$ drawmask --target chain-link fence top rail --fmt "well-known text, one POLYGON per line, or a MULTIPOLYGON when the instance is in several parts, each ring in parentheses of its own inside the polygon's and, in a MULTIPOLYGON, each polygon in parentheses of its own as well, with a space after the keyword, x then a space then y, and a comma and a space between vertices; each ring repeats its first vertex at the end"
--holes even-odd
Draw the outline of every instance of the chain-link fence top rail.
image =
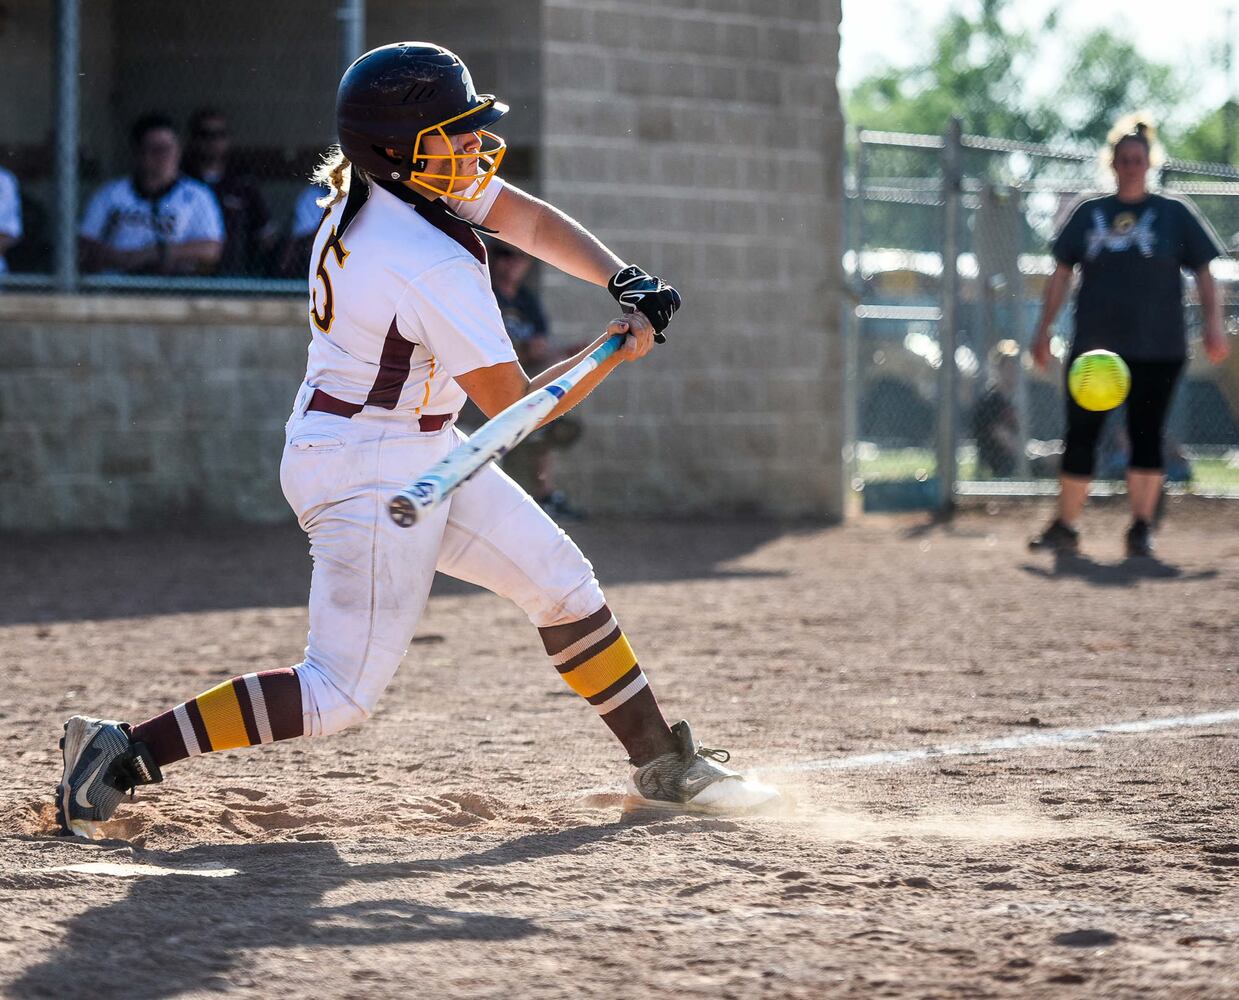
POLYGON ((451 11, 387 0, 274 0, 265 4, 228 0, 202 5, 146 0, 94 4, 83 0, 24 0, 0 7, 0 90, 14 98, 0 103, 0 286, 165 292, 303 292, 309 244, 323 212, 314 202, 326 192, 307 180, 322 154, 335 140, 334 101, 339 72, 366 40, 388 41, 412 30, 454 46, 469 61, 481 89, 500 91, 514 108, 504 175, 525 184, 531 173, 529 96, 536 85, 519 38, 500 39, 460 24, 469 4, 453 4, 451 11))
MULTIPOLYGON (((1045 283, 1053 268, 1048 242, 1079 198, 1111 191, 1109 172, 1098 152, 963 135, 959 147, 958 289, 953 409, 957 424, 955 459, 961 492, 1026 492, 1052 489, 1063 426, 1062 370, 1057 362, 1044 374, 1029 367, 1026 352, 1037 322, 1045 283)), ((853 468, 856 486, 864 488, 899 480, 922 481, 938 472, 933 439, 943 410, 939 327, 944 295, 945 196, 943 158, 947 140, 939 136, 861 131, 853 150, 848 194, 850 201, 847 266, 858 302, 850 327, 856 368, 853 468)), ((1239 493, 1239 350, 1220 368, 1207 365, 1195 346, 1167 427, 1169 477, 1203 493, 1239 493)), ((1169 159, 1159 171, 1159 187, 1167 193, 1189 196, 1231 251, 1239 250, 1239 168, 1169 159)), ((1121 420, 1112 419, 1098 460, 1101 477, 1121 478, 1127 455, 1121 420)), ((1232 259, 1214 264, 1230 332, 1239 332, 1239 270, 1232 259)), ((1055 322, 1055 353, 1061 359, 1071 338, 1071 304, 1067 304, 1055 322)), ((1200 317, 1193 280, 1187 280, 1185 301, 1191 341, 1198 340, 1200 317)))

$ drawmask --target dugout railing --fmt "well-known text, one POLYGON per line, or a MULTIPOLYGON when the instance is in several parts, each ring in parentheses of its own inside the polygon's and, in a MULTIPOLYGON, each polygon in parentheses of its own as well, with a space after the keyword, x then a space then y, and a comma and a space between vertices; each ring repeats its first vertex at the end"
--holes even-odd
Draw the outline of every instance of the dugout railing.
MULTIPOLYGON (((1035 495, 1055 492, 1063 419, 1063 356, 1070 338, 1071 308, 1068 302, 1056 320, 1051 369, 1040 373, 1029 363, 1028 351, 1053 263, 1048 250, 1052 234, 1079 197, 1112 189, 1098 150, 1060 148, 965 134, 957 127, 940 136, 858 130, 851 145, 847 187, 846 271, 852 295, 845 308, 847 458, 852 489, 867 509, 947 508, 961 495, 1035 495), (1011 441, 1010 448, 995 448, 995 439, 1011 441)), ((1199 310, 1191 277, 1185 283, 1191 355, 1167 424, 1168 489, 1239 499, 1239 342, 1223 366, 1208 365, 1199 348, 1199 310)), ((1159 169, 1158 187, 1191 198, 1231 253, 1239 249, 1239 168, 1170 159, 1159 169)), ((1120 490, 1126 449, 1121 419, 1110 419, 1101 445, 1096 491, 1120 490)), ((1228 334, 1239 334, 1239 267, 1231 256, 1212 265, 1223 299, 1228 334)))

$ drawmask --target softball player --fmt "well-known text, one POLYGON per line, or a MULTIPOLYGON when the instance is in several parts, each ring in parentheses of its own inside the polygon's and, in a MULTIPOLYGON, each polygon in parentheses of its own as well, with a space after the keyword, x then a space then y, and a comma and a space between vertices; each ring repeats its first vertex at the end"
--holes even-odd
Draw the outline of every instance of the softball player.
POLYGON ((506 147, 488 128, 508 110, 491 95, 477 95, 465 65, 451 51, 427 43, 397 43, 370 51, 345 71, 336 100, 340 151, 320 171, 332 191, 313 246, 309 272, 311 341, 306 375, 287 426, 280 482, 309 540, 313 563, 305 660, 291 668, 239 676, 138 725, 75 716, 64 726, 64 775, 56 797, 63 830, 89 836, 134 786, 162 780, 162 767, 201 753, 340 731, 369 717, 413 638, 436 570, 487 588, 516 602, 538 629, 551 662, 568 685, 592 705, 625 748, 632 766, 625 805, 711 813, 745 812, 777 803, 778 791, 723 767, 729 755, 697 746, 686 722, 670 727, 583 554, 529 496, 492 464, 411 531, 393 525, 384 508, 392 493, 449 452, 463 437, 452 425, 467 394, 489 417, 560 375, 601 342, 530 380, 519 366, 491 291, 480 228, 569 273, 608 288, 628 311, 603 334, 627 333, 626 345, 563 399, 548 421, 571 408, 621 363, 636 361, 653 348, 680 302, 673 287, 618 258, 574 220, 495 177, 506 147))

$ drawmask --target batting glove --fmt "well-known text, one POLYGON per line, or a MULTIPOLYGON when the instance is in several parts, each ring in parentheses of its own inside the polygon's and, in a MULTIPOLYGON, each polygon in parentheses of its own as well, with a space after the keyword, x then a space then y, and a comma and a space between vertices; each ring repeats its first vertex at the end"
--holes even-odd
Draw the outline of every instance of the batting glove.
POLYGON ((638 266, 630 265, 617 272, 608 281, 608 290, 626 312, 639 311, 649 320, 655 331, 654 340, 661 345, 666 339, 662 332, 670 322, 672 317, 681 304, 681 297, 677 290, 657 276, 650 275, 638 266))

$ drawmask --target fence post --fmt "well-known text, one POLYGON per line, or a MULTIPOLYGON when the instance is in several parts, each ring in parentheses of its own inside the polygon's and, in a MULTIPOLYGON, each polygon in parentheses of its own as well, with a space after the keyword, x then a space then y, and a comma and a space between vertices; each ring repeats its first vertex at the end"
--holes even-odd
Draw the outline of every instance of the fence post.
POLYGON ((58 0, 57 6, 55 63, 56 67, 55 188, 55 242, 54 249, 55 287, 62 291, 74 291, 78 282, 76 226, 79 197, 78 163, 80 106, 79 75, 80 47, 80 15, 79 0, 58 0))
POLYGON ((850 223, 847 244, 854 254, 854 269, 844 291, 844 375, 843 398, 844 442, 843 464, 845 512, 854 495, 854 486, 858 473, 857 443, 859 435, 859 403, 861 392, 859 353, 860 320, 857 314, 857 307, 862 300, 863 280, 861 261, 865 238, 864 220, 867 161, 866 146, 858 129, 855 168, 855 194, 846 216, 850 223))
POLYGON ((942 163, 943 187, 942 298, 939 343, 941 358, 938 376, 937 464, 939 513, 948 514, 954 507, 957 476, 958 410, 958 383, 956 358, 959 292, 958 260, 960 250, 959 231, 962 188, 962 121, 953 117, 944 141, 942 163))
POLYGON ((365 52, 365 17, 366 9, 365 0, 341 0, 336 15, 341 24, 340 40, 341 44, 341 73, 365 52))

